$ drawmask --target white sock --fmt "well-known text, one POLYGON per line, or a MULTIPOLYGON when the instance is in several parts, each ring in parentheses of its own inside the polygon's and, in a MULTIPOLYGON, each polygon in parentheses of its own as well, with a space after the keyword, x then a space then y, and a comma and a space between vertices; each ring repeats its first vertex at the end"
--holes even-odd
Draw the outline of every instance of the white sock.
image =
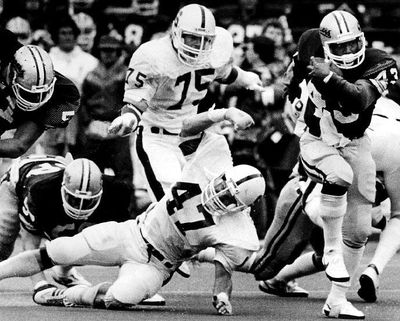
POLYGON ((312 251, 302 255, 296 259, 293 263, 284 267, 274 278, 280 280, 287 282, 293 279, 299 278, 303 276, 310 275, 320 271, 314 264, 313 257, 314 252, 312 251))
POLYGON ((325 242, 324 253, 326 253, 331 250, 341 251, 342 247, 342 225, 344 216, 346 212, 347 204, 347 194, 340 196, 336 196, 325 194, 321 194, 321 200, 320 205, 321 209, 321 218, 323 227, 324 239, 325 242))
POLYGON ((388 221, 386 228, 381 232, 380 239, 370 264, 374 264, 377 268, 380 275, 387 264, 400 248, 400 218, 394 217, 388 221))
MULTIPOLYGON (((361 260, 365 247, 357 248, 352 248, 344 244, 343 245, 343 255, 346 268, 352 280, 355 272, 361 260)), ((327 299, 328 303, 333 304, 338 304, 346 300, 346 296, 347 292, 351 285, 351 281, 347 282, 332 282, 331 289, 327 299)))
POLYGON ((360 264, 361 259, 363 255, 365 249, 365 245, 359 248, 354 248, 350 247, 343 243, 343 256, 345 265, 350 277, 352 282, 353 278, 353 277, 356 271, 360 264))

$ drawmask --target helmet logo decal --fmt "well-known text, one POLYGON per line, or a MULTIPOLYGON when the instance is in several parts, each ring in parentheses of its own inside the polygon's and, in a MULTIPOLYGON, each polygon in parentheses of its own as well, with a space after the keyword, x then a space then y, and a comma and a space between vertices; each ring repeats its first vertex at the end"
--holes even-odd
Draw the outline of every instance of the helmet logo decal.
POLYGON ((321 35, 327 38, 331 38, 331 31, 329 29, 325 28, 321 28, 319 31, 321 35))

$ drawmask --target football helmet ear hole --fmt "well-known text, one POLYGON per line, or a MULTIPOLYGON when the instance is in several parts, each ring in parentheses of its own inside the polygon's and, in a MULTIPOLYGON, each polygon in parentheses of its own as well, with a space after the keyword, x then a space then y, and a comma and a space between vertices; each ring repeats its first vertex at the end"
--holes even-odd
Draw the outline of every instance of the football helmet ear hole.
POLYGON ((102 182, 102 174, 99 168, 93 161, 83 158, 79 158, 69 163, 65 169, 61 189, 61 193, 63 205, 66 214, 76 220, 84 220, 88 218, 100 204, 103 191, 102 182))

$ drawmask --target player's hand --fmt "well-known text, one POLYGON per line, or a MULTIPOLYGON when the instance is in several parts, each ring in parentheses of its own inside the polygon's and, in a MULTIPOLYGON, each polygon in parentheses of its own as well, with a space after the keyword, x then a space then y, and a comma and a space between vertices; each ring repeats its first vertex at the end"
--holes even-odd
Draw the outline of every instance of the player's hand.
POLYGON ((232 313, 232 306, 230 302, 227 294, 223 292, 213 296, 213 302, 212 300, 213 305, 219 314, 224 315, 231 315, 232 313))
POLYGON ((129 112, 128 112, 121 115, 114 119, 108 129, 109 134, 114 134, 119 136, 123 136, 128 135, 135 131, 138 127, 138 123, 137 119, 135 115, 129 112))
POLYGON ((306 66, 309 71, 309 76, 313 77, 314 78, 322 80, 326 77, 328 76, 331 71, 331 62, 322 58, 316 57, 311 57, 310 60, 310 65, 306 66))
POLYGON ((254 125, 254 121, 252 117, 250 115, 243 111, 234 107, 229 107, 231 108, 228 108, 225 114, 225 119, 233 123, 235 131, 236 130, 243 130, 253 125, 254 125))
POLYGON ((256 73, 247 71, 246 70, 244 78, 245 77, 244 81, 245 87, 245 88, 249 90, 262 91, 264 91, 265 90, 263 86, 262 87, 262 82, 260 78, 256 73))

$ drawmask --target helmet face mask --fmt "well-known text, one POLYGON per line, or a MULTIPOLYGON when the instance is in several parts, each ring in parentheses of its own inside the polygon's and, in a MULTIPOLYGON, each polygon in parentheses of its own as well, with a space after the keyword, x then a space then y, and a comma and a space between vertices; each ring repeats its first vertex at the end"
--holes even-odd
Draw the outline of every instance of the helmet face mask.
POLYGON ((8 68, 8 82, 11 87, 16 99, 16 103, 17 107, 25 111, 33 111, 39 108, 47 102, 52 97, 56 80, 54 73, 53 64, 47 52, 37 46, 30 45, 19 48, 14 56, 14 60, 10 64, 8 68))
POLYGON ((173 45, 177 52, 179 60, 186 65, 194 67, 202 65, 206 63, 208 58, 211 53, 215 37, 215 20, 210 10, 200 5, 192 4, 184 7, 179 11, 172 25, 171 34, 173 45))
POLYGON ((211 180, 211 181, 205 188, 201 196, 202 204, 207 211, 214 216, 221 216, 221 215, 238 213, 254 203, 265 192, 265 182, 263 177, 257 169, 248 165, 239 165, 230 169, 211 180))
POLYGON ((87 159, 77 159, 68 164, 65 170, 61 189, 61 193, 63 205, 66 214, 72 218, 78 220, 84 220, 88 218, 100 204, 103 191, 102 184, 102 175, 100 170, 95 163, 87 159))
POLYGON ((342 69, 350 69, 358 67, 364 60, 365 56, 366 41, 364 35, 356 18, 348 12, 342 11, 333 11, 324 17, 321 22, 319 31, 324 51, 326 57, 342 69))

